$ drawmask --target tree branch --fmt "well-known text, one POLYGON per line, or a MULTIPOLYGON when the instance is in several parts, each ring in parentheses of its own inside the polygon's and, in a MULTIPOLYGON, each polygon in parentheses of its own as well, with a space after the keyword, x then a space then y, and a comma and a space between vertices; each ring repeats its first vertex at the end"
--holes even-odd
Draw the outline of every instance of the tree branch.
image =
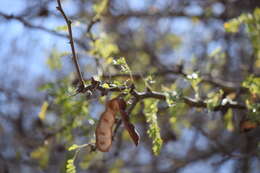
MULTIPOLYGON (((102 94, 102 95, 106 95, 109 92, 119 92, 123 91, 127 89, 131 89, 130 94, 134 97, 133 106, 126 112, 130 113, 131 111, 138 102, 144 99, 151 98, 162 100, 166 101, 166 96, 164 93, 151 91, 141 92, 136 91, 134 85, 130 86, 121 86, 105 88, 101 85, 101 82, 97 81, 96 80, 92 78, 92 82, 89 86, 85 87, 83 91, 82 92, 99 90, 102 94)), ((184 96, 180 98, 184 103, 191 107, 203 108, 207 108, 207 104, 206 102, 202 100, 198 100, 191 98, 187 96, 184 96)), ((221 104, 215 107, 214 107, 213 111, 217 111, 229 109, 229 108, 236 109, 247 109, 247 108, 244 104, 234 103, 229 103, 229 102, 223 105, 221 104)))
MULTIPOLYGON (((26 27, 34 29, 37 29, 45 32, 51 34, 61 37, 65 38, 69 38, 69 36, 68 35, 57 32, 54 30, 46 28, 42 26, 36 25, 34 25, 26 20, 22 17, 20 16, 10 15, 0 12, 0 16, 1 16, 7 20, 11 20, 11 19, 19 21, 21 23, 26 27)), ((86 50, 88 50, 88 46, 79 40, 75 40, 76 43, 81 47, 86 50)))
POLYGON ((80 70, 79 64, 78 62, 76 53, 74 45, 72 29, 71 28, 71 22, 72 24, 71 20, 68 19, 64 11, 63 10, 60 0, 57 0, 58 6, 56 7, 59 12, 60 10, 60 12, 64 18, 67 24, 68 28, 70 43, 72 52, 72 56, 73 60, 78 76, 79 79, 81 84, 78 91, 81 92, 85 87, 84 81, 80 70))
MULTIPOLYGON (((144 92, 138 92, 134 90, 133 89, 132 93, 138 100, 142 100, 148 98, 153 98, 162 100, 166 100, 166 96, 162 93, 150 91, 144 92)), ((207 108, 207 103, 201 100, 198 100, 185 96, 181 98, 183 100, 185 104, 189 105, 191 107, 203 108, 207 108)), ((246 106, 241 104, 232 103, 228 103, 224 105, 219 105, 214 108, 213 110, 216 111, 225 110, 229 108, 238 109, 246 109, 246 106)))
MULTIPOLYGON (((226 93, 236 92, 240 91, 245 93, 248 92, 248 89, 234 83, 226 81, 224 81, 220 79, 212 79, 211 77, 207 76, 201 76, 202 80, 202 83, 207 83, 220 88, 221 89, 226 93)), ((179 75, 183 77, 187 77, 188 74, 177 68, 176 69, 159 71, 152 74, 152 76, 162 76, 174 74, 175 75, 179 75)), ((130 76, 130 74, 116 74, 108 75, 110 74, 105 74, 101 77, 106 78, 116 78, 120 77, 125 78, 129 78, 130 76)), ((137 79, 141 79, 143 76, 147 76, 147 74, 140 74, 135 73, 131 75, 133 76, 132 77, 137 80, 137 79)))

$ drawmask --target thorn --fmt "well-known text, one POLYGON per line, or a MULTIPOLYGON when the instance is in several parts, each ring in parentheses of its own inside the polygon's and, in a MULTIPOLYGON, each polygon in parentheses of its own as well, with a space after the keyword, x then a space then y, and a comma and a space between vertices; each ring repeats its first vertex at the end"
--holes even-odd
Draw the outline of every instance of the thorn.
POLYGON ((131 92, 135 89, 135 85, 133 84, 131 84, 130 88, 130 92, 131 92))
POLYGON ((91 77, 91 82, 94 86, 97 82, 94 78, 95 77, 91 77))
POLYGON ((152 93, 152 90, 148 87, 146 87, 146 91, 149 93, 152 93))

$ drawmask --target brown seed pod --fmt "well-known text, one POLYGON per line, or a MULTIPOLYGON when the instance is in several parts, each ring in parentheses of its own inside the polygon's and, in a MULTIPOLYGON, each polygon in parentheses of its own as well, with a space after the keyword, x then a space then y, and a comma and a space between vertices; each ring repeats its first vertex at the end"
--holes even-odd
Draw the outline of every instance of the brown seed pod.
POLYGON ((119 98, 115 98, 107 102, 105 111, 102 114, 97 125, 96 130, 96 145, 97 149, 103 152, 107 152, 111 148, 112 142, 112 138, 113 134, 112 130, 113 126, 115 123, 115 116, 118 111, 122 115, 122 120, 126 129, 130 135, 136 145, 138 145, 139 141, 139 137, 138 133, 135 129, 134 125, 130 123, 129 118, 126 112, 125 113, 126 104, 124 100, 119 98))

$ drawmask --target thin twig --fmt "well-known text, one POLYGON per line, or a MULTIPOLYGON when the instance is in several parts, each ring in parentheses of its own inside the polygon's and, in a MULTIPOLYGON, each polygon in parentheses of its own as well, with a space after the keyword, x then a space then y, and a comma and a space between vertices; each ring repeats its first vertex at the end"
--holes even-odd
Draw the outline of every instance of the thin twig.
POLYGON ((58 6, 56 7, 59 12, 60 10, 60 12, 64 18, 67 24, 68 28, 70 42, 72 54, 73 61, 76 68, 76 69, 81 85, 79 88, 79 92, 81 92, 81 90, 85 88, 84 80, 83 79, 79 65, 75 49, 74 45, 72 29, 71 28, 71 23, 72 23, 70 19, 68 19, 68 18, 63 10, 60 0, 57 0, 58 6))
MULTIPOLYGON (((31 23, 21 16, 13 15, 12 14, 10 15, 0 12, 0 17, 2 17, 7 20, 16 20, 23 24, 24 26, 29 28, 34 29, 40 30, 45 32, 51 34, 61 37, 65 38, 69 38, 70 37, 66 34, 63 34, 56 31, 52 29, 47 28, 39 25, 35 25, 31 23)), ((75 40, 75 43, 79 45, 79 46, 85 50, 88 50, 89 49, 87 45, 83 42, 79 40, 75 40)))
POLYGON ((86 30, 87 35, 93 43, 95 40, 96 40, 93 35, 91 31, 92 27, 97 23, 100 22, 100 19, 92 19, 89 24, 86 30))

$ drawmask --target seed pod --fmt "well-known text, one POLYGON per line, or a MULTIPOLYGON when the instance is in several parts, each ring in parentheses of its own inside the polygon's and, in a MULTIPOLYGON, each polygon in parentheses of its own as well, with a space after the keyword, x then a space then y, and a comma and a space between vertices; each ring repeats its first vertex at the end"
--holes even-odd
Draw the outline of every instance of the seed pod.
POLYGON ((115 116, 118 111, 121 114, 124 125, 130 136, 136 145, 138 145, 139 141, 139 135, 134 126, 131 122, 130 124, 129 118, 125 110, 126 108, 126 104, 124 100, 119 98, 115 98, 107 102, 105 111, 102 114, 97 125, 96 130, 96 145, 97 149, 103 152, 108 152, 112 145, 112 139, 113 133, 112 129, 114 124, 115 124, 115 116))

